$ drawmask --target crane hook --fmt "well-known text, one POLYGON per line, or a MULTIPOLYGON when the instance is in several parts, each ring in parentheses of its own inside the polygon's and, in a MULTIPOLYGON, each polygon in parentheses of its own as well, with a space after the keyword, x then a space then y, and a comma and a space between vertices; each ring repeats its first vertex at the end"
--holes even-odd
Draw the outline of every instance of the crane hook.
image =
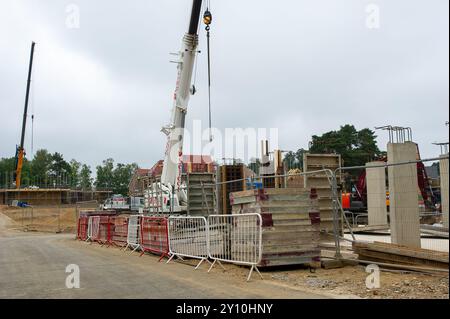
POLYGON ((205 12, 203 17, 203 21, 206 26, 206 31, 209 31, 210 29, 210 25, 212 22, 212 15, 208 7, 205 12))

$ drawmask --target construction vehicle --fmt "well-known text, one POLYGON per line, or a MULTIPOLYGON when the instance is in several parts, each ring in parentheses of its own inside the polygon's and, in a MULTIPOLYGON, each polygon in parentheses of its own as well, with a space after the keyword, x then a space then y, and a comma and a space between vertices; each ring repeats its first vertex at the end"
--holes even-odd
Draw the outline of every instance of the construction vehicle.
MULTIPOLYGON (((191 16, 188 31, 183 38, 181 49, 176 55, 178 59, 172 62, 177 64, 178 72, 174 97, 174 101, 170 124, 162 128, 162 132, 167 136, 167 141, 163 169, 160 181, 152 184, 145 192, 146 204, 146 208, 153 212, 183 212, 187 211, 187 195, 186 186, 182 180, 182 171, 183 145, 185 121, 190 95, 194 95, 196 90, 192 83, 193 73, 198 51, 198 32, 202 7, 202 0, 193 0, 191 16)), ((204 15, 204 21, 207 26, 211 23, 212 17, 208 9, 204 15)))
POLYGON ((20 145, 16 146, 15 161, 15 170, 14 172, 15 188, 19 189, 21 186, 21 178, 23 163, 24 158, 26 154, 25 152, 24 145, 26 126, 28 106, 31 81, 32 68, 33 64, 34 50, 35 44, 33 41, 31 45, 31 50, 29 64, 28 77, 26 90, 25 103, 23 117, 21 136, 20 145))
POLYGON ((127 199, 123 196, 119 194, 116 194, 111 197, 106 199, 101 206, 102 211, 103 210, 129 210, 131 206, 127 203, 127 199))
POLYGON ((112 210, 127 211, 131 211, 136 212, 144 208, 144 197, 135 197, 133 196, 129 197, 125 197, 119 194, 116 194, 105 200, 100 206, 100 210, 112 210))

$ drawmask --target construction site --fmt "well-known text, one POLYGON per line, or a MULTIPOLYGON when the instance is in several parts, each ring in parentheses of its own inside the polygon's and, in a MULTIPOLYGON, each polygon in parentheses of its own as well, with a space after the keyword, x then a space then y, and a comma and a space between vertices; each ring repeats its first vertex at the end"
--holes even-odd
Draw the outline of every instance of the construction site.
MULTIPOLYGON (((70 182, 39 184, 23 179, 29 98, 35 46, 40 46, 32 41, 20 143, 16 150, 14 170, 0 176, 0 298, 153 299, 449 299, 449 162, 448 139, 436 142, 439 137, 432 136, 434 156, 423 156, 415 127, 401 126, 405 119, 391 117, 384 123, 375 123, 372 128, 386 143, 376 155, 363 157, 362 165, 352 165, 351 156, 326 147, 317 152, 317 136, 313 136, 310 147, 293 160, 288 157, 296 150, 282 150, 275 139, 257 140, 257 157, 246 161, 239 158, 218 158, 211 153, 189 154, 186 145, 191 100, 196 92, 195 79, 200 42, 206 41, 208 94, 208 142, 218 139, 211 124, 212 120, 211 35, 214 23, 210 1, 190 0, 189 13, 177 12, 178 19, 189 17, 187 30, 174 30, 182 34, 181 48, 173 58, 178 70, 169 124, 161 129, 166 142, 165 150, 150 150, 165 157, 136 169, 127 180, 127 194, 117 194, 112 187, 72 187, 70 182), (67 277, 74 264, 79 274, 69 284, 67 277), (206 40, 198 34, 203 28, 206 32, 206 40)), ((159 131, 162 122, 146 129, 159 131)), ((8 111, 1 109, 3 118, 8 111)))

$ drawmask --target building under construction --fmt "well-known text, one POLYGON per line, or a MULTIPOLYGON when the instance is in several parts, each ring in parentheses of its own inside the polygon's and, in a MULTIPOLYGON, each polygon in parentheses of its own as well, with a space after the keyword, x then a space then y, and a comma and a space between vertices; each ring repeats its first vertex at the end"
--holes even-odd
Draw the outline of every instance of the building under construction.
POLYGON ((11 205, 15 202, 20 203, 25 203, 29 205, 66 205, 75 204, 78 202, 94 201, 103 202, 104 200, 112 195, 112 191, 89 191, 66 189, 0 189, 0 205, 11 205))

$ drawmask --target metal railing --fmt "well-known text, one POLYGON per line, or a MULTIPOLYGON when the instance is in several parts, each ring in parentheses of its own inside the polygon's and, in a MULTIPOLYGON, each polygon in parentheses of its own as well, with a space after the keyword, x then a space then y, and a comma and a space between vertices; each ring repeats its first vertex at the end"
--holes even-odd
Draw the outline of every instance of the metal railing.
POLYGON ((208 224, 205 217, 173 216, 169 216, 169 251, 171 255, 170 259, 166 262, 168 263, 175 257, 198 259, 201 260, 194 269, 198 269, 203 262, 208 260, 209 253, 208 230, 208 224))
POLYGON ((209 256, 213 261, 208 271, 208 274, 217 262, 224 270, 222 262, 251 266, 247 281, 250 280, 253 270, 256 270, 262 279, 263 278, 257 267, 261 260, 262 256, 262 218, 260 214, 242 214, 238 215, 212 215, 208 216, 208 221, 209 229, 208 236, 209 256))
POLYGON ((141 216, 139 215, 133 215, 129 217, 128 222, 127 243, 127 244, 124 250, 131 248, 132 252, 136 251, 141 248, 140 245, 140 222, 141 216))

